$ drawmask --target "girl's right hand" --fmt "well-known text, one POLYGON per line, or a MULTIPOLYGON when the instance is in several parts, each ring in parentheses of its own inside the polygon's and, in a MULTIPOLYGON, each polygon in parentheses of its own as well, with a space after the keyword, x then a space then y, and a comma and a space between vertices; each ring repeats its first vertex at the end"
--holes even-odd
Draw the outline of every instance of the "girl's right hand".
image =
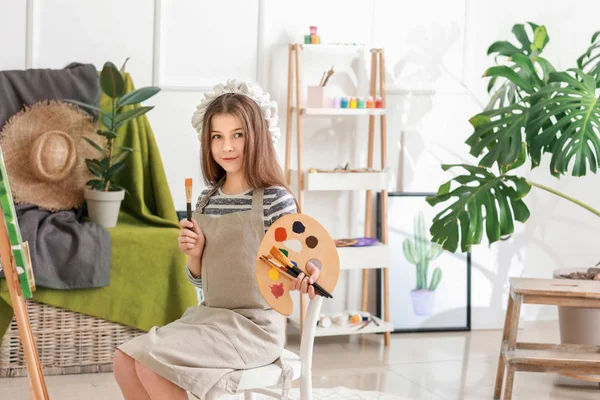
POLYGON ((178 240, 179 245, 179 249, 189 257, 192 257, 200 259, 205 245, 205 237, 194 219, 191 222, 186 219, 181 219, 180 224, 181 229, 178 240))

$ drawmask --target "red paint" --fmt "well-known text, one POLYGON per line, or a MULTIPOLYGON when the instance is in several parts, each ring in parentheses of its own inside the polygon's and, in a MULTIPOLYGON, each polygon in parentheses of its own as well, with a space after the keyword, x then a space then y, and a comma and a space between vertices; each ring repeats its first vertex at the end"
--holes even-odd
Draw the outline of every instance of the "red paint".
POLYGON ((280 227, 275 230, 275 240, 278 242, 282 242, 286 240, 287 238, 287 233, 285 228, 281 227, 280 227))
POLYGON ((283 283, 279 283, 278 285, 270 285, 271 292, 275 297, 277 299, 282 296, 283 296, 284 292, 284 290, 283 283))

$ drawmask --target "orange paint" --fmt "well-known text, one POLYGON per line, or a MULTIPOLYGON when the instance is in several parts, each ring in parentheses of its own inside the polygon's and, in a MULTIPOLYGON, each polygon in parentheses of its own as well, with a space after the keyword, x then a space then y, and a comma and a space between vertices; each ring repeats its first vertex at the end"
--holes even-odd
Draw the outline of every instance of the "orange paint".
POLYGON ((281 227, 280 227, 275 230, 275 240, 278 242, 282 242, 286 240, 287 238, 287 233, 285 228, 281 227))

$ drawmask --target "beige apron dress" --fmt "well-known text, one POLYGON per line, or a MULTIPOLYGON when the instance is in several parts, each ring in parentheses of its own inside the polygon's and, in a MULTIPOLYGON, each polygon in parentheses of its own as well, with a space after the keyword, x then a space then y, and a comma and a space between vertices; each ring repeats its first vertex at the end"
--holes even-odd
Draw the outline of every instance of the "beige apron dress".
POLYGON ((255 262, 259 246, 264 234, 263 188, 253 190, 252 210, 227 214, 217 217, 201 215, 209 199, 221 185, 217 185, 203 200, 193 216, 207 239, 202 259, 202 279, 204 301, 201 305, 188 308, 180 319, 159 328, 154 327, 146 334, 135 338, 121 345, 119 349, 160 375, 171 381, 201 399, 215 386, 233 393, 237 391, 241 370, 267 365, 277 361, 283 351, 285 320, 283 316, 269 307, 259 292, 255 275, 255 262))

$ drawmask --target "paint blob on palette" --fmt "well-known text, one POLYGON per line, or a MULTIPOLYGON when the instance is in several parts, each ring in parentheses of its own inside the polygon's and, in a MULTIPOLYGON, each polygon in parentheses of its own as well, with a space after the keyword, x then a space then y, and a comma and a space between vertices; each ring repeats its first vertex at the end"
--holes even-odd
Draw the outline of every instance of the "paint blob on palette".
POLYGON ((323 226, 317 221, 305 214, 289 214, 280 218, 270 227, 262 241, 257 256, 256 273, 259 289, 266 302, 274 309, 284 315, 289 316, 293 310, 293 298, 299 301, 299 295, 292 296, 290 289, 292 281, 285 273, 265 263, 259 257, 269 255, 272 247, 278 248, 295 265, 306 272, 306 263, 310 260, 316 260, 321 267, 321 272, 317 282, 331 294, 334 290, 339 278, 340 270, 339 257, 335 243, 331 236, 323 226))

